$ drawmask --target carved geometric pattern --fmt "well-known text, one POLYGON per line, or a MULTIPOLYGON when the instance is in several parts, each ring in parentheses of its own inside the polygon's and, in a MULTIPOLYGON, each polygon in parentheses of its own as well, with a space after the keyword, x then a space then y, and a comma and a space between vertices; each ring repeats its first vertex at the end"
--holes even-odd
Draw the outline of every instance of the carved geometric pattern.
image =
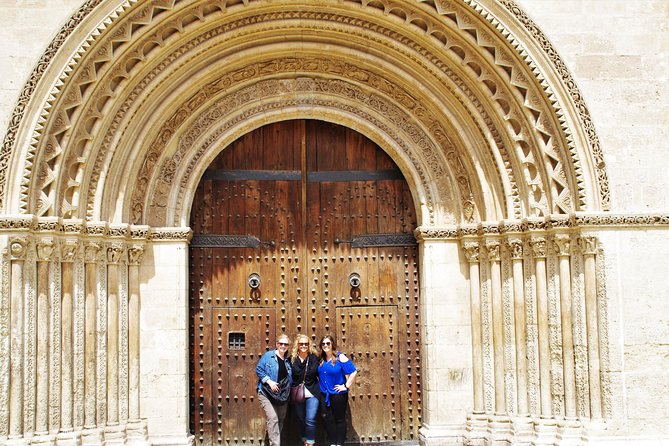
MULTIPOLYGON (((179 31, 190 5, 164 1, 141 6, 127 5, 125 11, 116 11, 115 16, 94 34, 71 62, 61 78, 63 87, 58 87, 52 94, 55 99, 45 106, 43 121, 49 123, 46 134, 37 131, 36 143, 43 144, 35 176, 45 188, 43 192, 35 192, 32 210, 39 214, 53 212, 73 216, 70 199, 74 191, 71 186, 56 193, 51 187, 54 183, 52 166, 66 161, 57 161, 63 154, 63 141, 53 137, 63 137, 86 157, 89 150, 84 142, 91 137, 82 127, 75 129, 71 126, 81 115, 93 118, 100 116, 104 97, 109 98, 130 74, 127 70, 142 61, 146 54, 136 53, 133 64, 126 64, 122 70, 119 65, 111 66, 116 56, 145 26, 153 26, 157 16, 166 10, 174 14, 179 31), (92 102, 86 96, 96 89, 87 86, 98 84, 102 76, 108 76, 107 90, 95 92, 100 96, 92 102), (91 52, 89 48, 104 48, 107 50, 91 52), (91 108, 92 103, 99 104, 99 109, 91 108), (76 85, 75 89, 67 90, 70 85, 76 85), (57 202, 61 209, 52 208, 57 202), (185 11, 179 17, 176 11, 185 11)), ((528 71, 518 61, 531 62, 510 35, 502 31, 500 23, 473 0, 467 0, 473 11, 487 19, 489 28, 485 29, 479 22, 468 19, 472 12, 453 2, 441 2, 435 6, 441 16, 439 20, 422 13, 419 8, 404 11, 374 3, 364 4, 367 9, 379 7, 406 20, 408 25, 427 32, 432 38, 446 44, 449 57, 467 55, 468 47, 474 45, 484 49, 498 73, 506 73, 510 84, 526 96, 523 105, 529 114, 535 117, 532 131, 539 139, 545 160, 536 160, 538 166, 545 164, 552 167, 550 176, 556 195, 550 198, 555 208, 545 209, 541 201, 536 202, 538 215, 543 215, 549 212, 565 212, 583 206, 583 189, 579 164, 563 119, 546 116, 561 116, 559 106, 535 67, 528 71), (579 197, 571 197, 563 157, 571 157, 570 168, 575 176, 579 197), (538 76, 541 89, 535 92, 529 79, 538 76), (566 141, 571 154, 562 154, 558 141, 566 141), (498 33, 490 35, 489 30, 495 28, 498 33), (459 44, 452 46, 449 37, 459 44), (556 123, 562 134, 556 134, 556 123)), ((500 95, 502 86, 493 75, 486 75, 484 66, 465 59, 467 64, 478 77, 481 82, 500 95)), ((197 10, 197 16, 202 20, 213 14, 224 14, 225 7, 222 2, 210 8, 197 10)), ((607 189, 603 160, 595 166, 599 179, 600 192, 607 189)), ((586 127, 589 121, 589 116, 579 97, 572 95, 586 127)), ((494 143, 503 155, 505 143, 493 125, 492 132, 494 143)), ((555 54, 541 33, 536 31, 531 34, 538 39, 549 54, 555 54)), ((9 153, 12 149, 16 132, 9 132, 3 146, 9 153)), ((586 130, 594 153, 599 146, 590 125, 586 130)), ((511 2, 504 2, 504 6, 517 16, 522 12, 511 2)), ((550 58, 560 72, 566 71, 560 59, 550 58)), ((23 212, 28 210, 27 194, 29 189, 24 189, 23 212)), ((527 148, 521 145, 513 149, 524 155, 527 148)), ((33 166, 27 165, 26 178, 33 175, 33 166)), ((510 103, 498 100, 498 106, 503 110, 510 103)), ((508 159, 504 162, 508 171, 514 173, 508 159)), ((522 216, 515 213, 520 203, 514 202, 514 217, 522 216)), ((522 182, 528 181, 535 186, 533 178, 523 178, 522 182)), ((467 95, 467 102, 474 104, 474 97, 467 95)), ((68 163, 80 158, 68 155, 68 163)), ((69 33, 64 26, 60 39, 69 33)), ((608 191, 602 201, 608 203, 608 191)), ((154 44, 161 45, 163 41, 159 39, 154 44)), ((529 30, 531 22, 524 21, 529 30)), ((490 122, 489 118, 484 118, 487 126, 490 122)), ((46 56, 45 65, 52 57, 46 56)), ((482 107, 475 105, 480 114, 482 107)), ((37 147, 30 149, 34 154, 37 147)), ((249 2, 253 5, 262 2, 249 2)))

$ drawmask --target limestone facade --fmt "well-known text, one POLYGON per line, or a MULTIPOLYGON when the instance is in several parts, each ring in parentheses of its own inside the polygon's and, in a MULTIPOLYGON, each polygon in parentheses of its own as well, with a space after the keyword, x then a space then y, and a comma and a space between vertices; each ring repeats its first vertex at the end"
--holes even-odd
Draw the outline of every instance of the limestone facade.
POLYGON ((432 2, 176 1, 65 0, 60 2, 17 2, 0 6, 5 36, 0 122, 5 130, 0 155, 0 273, 0 444, 190 444, 188 387, 188 224, 192 197, 204 169, 230 142, 265 123, 296 118, 326 119, 362 132, 392 155, 411 187, 419 219, 422 383, 421 444, 654 444, 669 441, 666 393, 668 358, 666 230, 669 226, 666 161, 669 150, 669 5, 666 1, 462 0, 432 2))

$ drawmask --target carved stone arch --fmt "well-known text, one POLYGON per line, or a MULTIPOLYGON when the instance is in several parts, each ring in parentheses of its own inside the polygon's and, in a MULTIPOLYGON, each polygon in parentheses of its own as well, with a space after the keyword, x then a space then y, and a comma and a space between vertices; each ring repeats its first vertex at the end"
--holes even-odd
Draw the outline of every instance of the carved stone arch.
MULTIPOLYGON (((384 42, 396 41, 395 51, 404 52, 407 71, 413 74, 414 87, 458 94, 472 120, 466 127, 486 135, 493 164, 472 157, 470 164, 497 169, 497 179, 487 178, 486 182, 504 185, 493 199, 506 204, 495 216, 512 218, 606 208, 608 200, 605 171, 598 142, 577 89, 563 65, 541 33, 513 2, 464 1, 397 5, 370 3, 347 9, 329 5, 333 12, 312 13, 311 18, 329 30, 345 28, 381 52, 384 42), (436 73, 450 79, 450 83, 435 83, 436 73)), ((251 24, 261 20, 256 12, 265 10, 275 20, 289 20, 309 12, 274 9, 260 1, 241 5, 194 1, 186 2, 132 2, 115 11, 112 2, 87 3, 61 32, 60 40, 70 38, 56 64, 67 68, 47 74, 59 76, 39 83, 53 88, 34 88, 61 45, 55 41, 24 92, 44 95, 32 102, 29 114, 41 116, 39 126, 34 119, 22 119, 28 102, 21 100, 3 146, 2 165, 6 166, 18 136, 24 142, 33 137, 14 158, 17 167, 25 159, 22 179, 13 176, 8 186, 6 168, 2 173, 3 191, 12 191, 14 211, 70 217, 99 218, 93 209, 111 205, 99 202, 103 185, 96 184, 105 158, 96 157, 95 149, 117 143, 125 114, 132 106, 132 102, 117 102, 118 93, 133 84, 139 89, 138 76, 152 76, 145 64, 176 42, 185 43, 191 30, 201 28, 211 32, 220 19, 231 33, 237 28, 226 21, 232 9, 251 24), (98 17, 107 13, 108 19, 100 27, 89 32, 87 42, 74 51, 71 32, 78 23, 88 24, 87 14, 98 17), (98 203, 83 209, 78 200, 85 195, 85 184, 91 184, 98 203)), ((179 55, 173 52, 164 60, 176 60, 179 55)), ((113 178, 117 173, 106 172, 103 179, 113 178)))
MULTIPOLYGON (((188 224, 193 195, 201 176, 213 158, 238 137, 268 123, 284 120, 299 119, 316 119, 336 123, 357 131, 376 143, 390 154, 404 175, 412 190, 418 219, 426 224, 435 224, 435 220, 454 223, 453 215, 462 213, 457 182, 451 169, 441 171, 442 177, 434 177, 433 172, 426 172, 417 161, 416 156, 406 142, 406 135, 402 135, 392 123, 374 117, 368 109, 362 107, 354 109, 327 95, 321 95, 315 98, 300 100, 298 104, 293 100, 267 97, 262 100, 263 105, 245 113, 233 114, 222 124, 213 127, 197 139, 197 144, 187 145, 188 149, 163 159, 159 176, 145 198, 147 213, 147 223, 151 225, 184 226, 188 224)), ((283 80, 282 84, 297 84, 297 80, 283 80)), ((182 135, 179 139, 180 144, 187 136, 182 135)))

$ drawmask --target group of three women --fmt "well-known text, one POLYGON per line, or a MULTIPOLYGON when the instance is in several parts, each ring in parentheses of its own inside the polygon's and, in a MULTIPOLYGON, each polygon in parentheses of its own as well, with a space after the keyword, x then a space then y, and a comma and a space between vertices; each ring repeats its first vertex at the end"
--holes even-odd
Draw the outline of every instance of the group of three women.
POLYGON ((287 354, 290 342, 287 335, 283 334, 278 337, 276 349, 268 351, 260 359, 256 367, 258 378, 258 398, 267 418, 267 430, 271 446, 279 446, 282 429, 287 410, 286 400, 292 386, 297 386, 304 382, 305 392, 305 401, 294 404, 295 412, 300 422, 302 438, 305 445, 314 445, 316 430, 316 415, 321 412, 329 439, 331 445, 343 445, 346 437, 346 411, 348 404, 348 392, 354 382, 357 372, 354 364, 344 354, 337 351, 335 340, 331 335, 324 336, 320 342, 320 354, 318 355, 308 336, 301 334, 297 336, 291 355, 287 354))

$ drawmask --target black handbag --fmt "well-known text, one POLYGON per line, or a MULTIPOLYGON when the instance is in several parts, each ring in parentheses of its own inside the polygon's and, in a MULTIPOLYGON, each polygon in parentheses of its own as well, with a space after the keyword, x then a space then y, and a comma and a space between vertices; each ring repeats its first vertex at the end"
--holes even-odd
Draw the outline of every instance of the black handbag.
POLYGON ((305 392, 305 382, 309 361, 309 357, 307 357, 307 361, 305 365, 305 369, 302 383, 292 387, 290 391, 290 402, 293 404, 299 404, 305 401, 306 397, 305 392))
POLYGON ((277 383, 280 389, 277 393, 273 392, 267 383, 263 383, 263 387, 262 389, 263 393, 273 405, 284 405, 288 400, 291 392, 290 379, 288 375, 281 380, 277 383))

